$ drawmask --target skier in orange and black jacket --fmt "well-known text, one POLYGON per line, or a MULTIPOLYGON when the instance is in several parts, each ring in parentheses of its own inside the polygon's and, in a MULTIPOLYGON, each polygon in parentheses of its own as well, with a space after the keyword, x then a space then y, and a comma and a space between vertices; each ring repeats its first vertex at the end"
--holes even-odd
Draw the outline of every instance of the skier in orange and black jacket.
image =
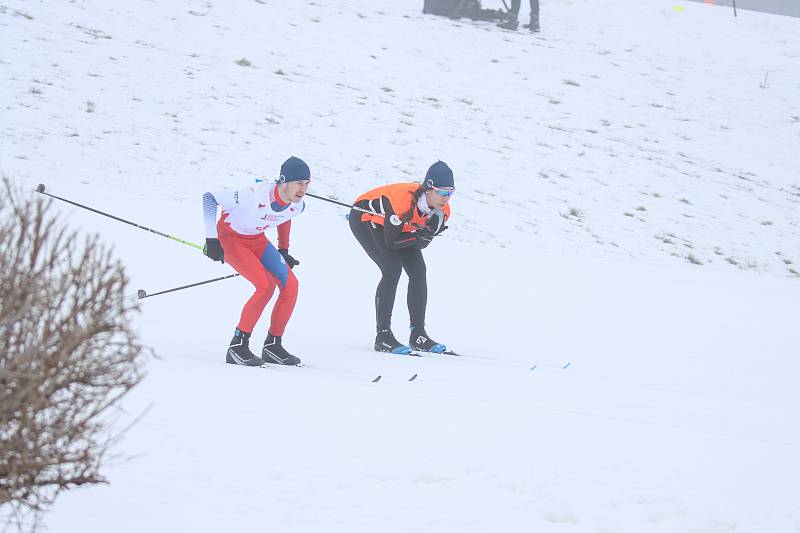
POLYGON ((447 350, 446 346, 431 339, 425 330, 425 316, 427 301, 426 265, 421 250, 428 246, 433 239, 444 231, 451 214, 449 202, 455 191, 453 172, 444 162, 438 161, 429 168, 422 183, 396 183, 375 188, 359 196, 355 201, 354 206, 372 213, 351 209, 349 220, 352 232, 369 257, 378 265, 382 274, 375 296, 377 334, 374 347, 378 351, 402 354, 407 354, 414 350, 442 353, 447 350), (402 269, 409 277, 407 301, 411 323, 411 333, 408 347, 397 341, 391 330, 391 317, 397 287, 402 269))

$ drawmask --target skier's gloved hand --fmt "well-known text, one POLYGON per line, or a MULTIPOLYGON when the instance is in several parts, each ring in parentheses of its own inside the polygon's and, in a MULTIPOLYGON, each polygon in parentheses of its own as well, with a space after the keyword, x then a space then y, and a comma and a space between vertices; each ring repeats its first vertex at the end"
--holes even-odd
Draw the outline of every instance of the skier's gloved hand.
POLYGON ((297 260, 288 253, 288 249, 278 249, 279 252, 283 257, 290 269, 291 269, 295 266, 300 264, 299 260, 297 260))
POLYGON ((436 211, 435 213, 429 216, 426 222, 426 227, 431 231, 431 236, 435 236, 441 234, 448 226, 445 225, 446 219, 444 213, 441 211, 436 211))
POLYGON ((214 261, 219 261, 224 263, 224 251, 222 247, 218 238, 207 238, 206 243, 203 250, 204 255, 205 255, 214 261))
POLYGON ((421 241, 430 242, 434 236, 434 232, 430 227, 426 226, 416 230, 413 234, 417 239, 421 241))

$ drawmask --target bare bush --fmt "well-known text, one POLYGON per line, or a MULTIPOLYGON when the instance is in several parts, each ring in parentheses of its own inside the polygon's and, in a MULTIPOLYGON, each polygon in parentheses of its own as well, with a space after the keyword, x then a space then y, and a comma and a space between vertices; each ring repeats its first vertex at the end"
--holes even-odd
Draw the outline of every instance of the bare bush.
POLYGON ((112 407, 142 379, 145 353, 132 330, 131 317, 138 309, 135 301, 125 295, 128 282, 122 264, 113 258, 110 249, 100 243, 97 236, 82 236, 68 229, 52 212, 49 201, 22 194, 4 178, 4 193, 0 206, 0 512, 7 526, 35 529, 42 512, 50 506, 60 492, 73 487, 107 482, 99 471, 114 440, 112 424, 118 420, 119 410, 112 407))

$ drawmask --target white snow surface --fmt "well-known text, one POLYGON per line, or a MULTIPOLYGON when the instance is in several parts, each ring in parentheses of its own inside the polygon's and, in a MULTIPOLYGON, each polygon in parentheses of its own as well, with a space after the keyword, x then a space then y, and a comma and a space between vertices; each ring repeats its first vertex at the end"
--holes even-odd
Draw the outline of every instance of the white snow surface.
MULTIPOLYGON (((376 268, 353 240, 340 207, 315 200, 293 224, 291 251, 299 260, 300 297, 284 343, 307 367, 251 369, 224 364, 224 351, 251 287, 241 277, 143 300, 137 323, 143 341, 157 352, 144 382, 125 400, 120 428, 145 412, 114 451, 125 458, 107 466, 108 485, 70 491, 61 497, 44 523, 53 532, 231 531, 564 532, 800 532, 800 427, 797 423, 800 272, 800 20, 749 12, 734 19, 728 9, 677 1, 542 0, 542 34, 504 32, 491 25, 421 15, 421 0, 71 1, 0 0, 0 172, 28 190, 43 182, 49 191, 195 242, 202 242, 201 194, 208 189, 274 178, 281 162, 292 153, 310 162, 313 192, 347 202, 379 183, 416 180, 439 157, 457 173, 451 229, 425 251, 429 283, 428 332, 465 356, 410 358, 372 352, 376 268)), ((129 268, 132 296, 229 274, 230 267, 206 260, 196 250, 65 204, 54 204, 73 227, 99 232, 129 268)), ((406 339, 408 318, 402 281, 394 316, 394 333, 406 339)), ((257 347, 267 332, 269 307, 253 336, 257 347)))

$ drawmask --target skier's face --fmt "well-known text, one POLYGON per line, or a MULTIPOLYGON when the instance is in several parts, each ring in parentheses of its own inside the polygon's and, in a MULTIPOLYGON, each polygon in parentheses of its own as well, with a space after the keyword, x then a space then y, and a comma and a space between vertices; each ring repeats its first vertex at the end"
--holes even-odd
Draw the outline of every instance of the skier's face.
POLYGON ((297 181, 292 181, 280 184, 279 187, 279 193, 284 201, 299 202, 303 197, 307 191, 311 180, 299 180, 297 181))
POLYGON ((427 205, 435 210, 442 209, 449 201, 452 196, 452 191, 444 191, 446 192, 450 192, 450 194, 444 195, 439 194, 439 191, 435 189, 430 189, 425 192, 427 205))

